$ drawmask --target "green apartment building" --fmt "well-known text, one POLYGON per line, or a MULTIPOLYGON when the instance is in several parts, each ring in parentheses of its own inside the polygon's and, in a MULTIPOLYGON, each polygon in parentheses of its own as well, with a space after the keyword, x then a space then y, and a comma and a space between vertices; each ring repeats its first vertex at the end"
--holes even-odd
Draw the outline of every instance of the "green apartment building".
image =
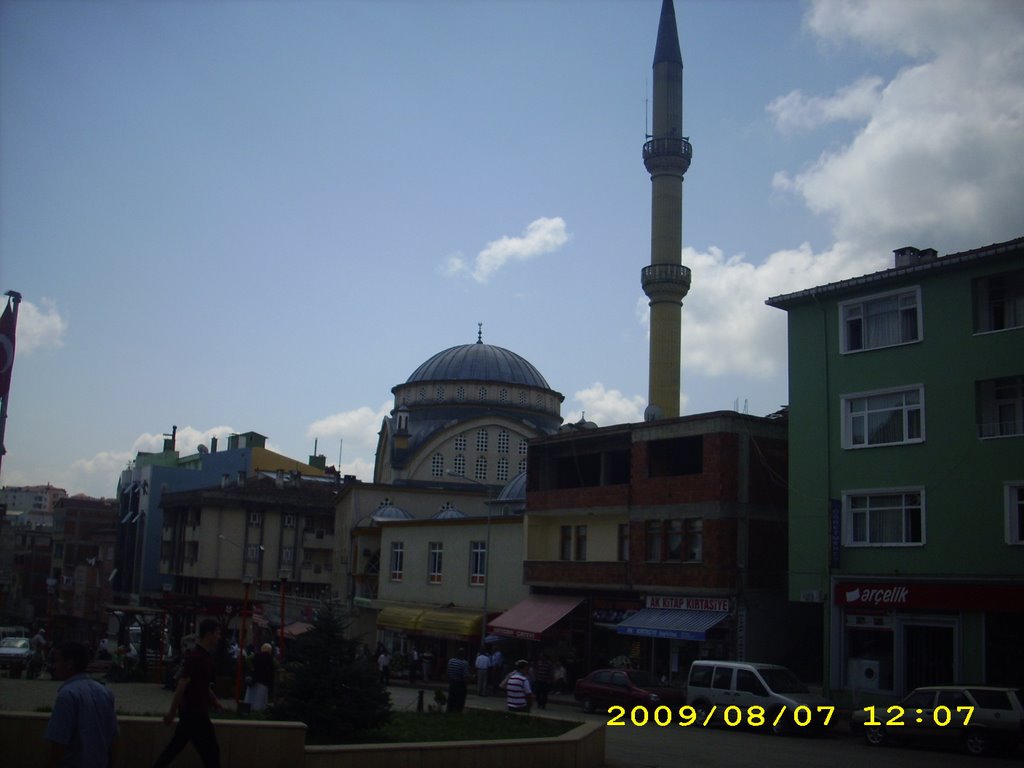
POLYGON ((1024 295, 1024 237, 940 258, 933 249, 897 249, 894 268, 773 298, 766 304, 787 311, 790 391, 789 599, 822 604, 824 686, 839 703, 898 697, 918 685, 950 683, 1024 684, 1024 295))

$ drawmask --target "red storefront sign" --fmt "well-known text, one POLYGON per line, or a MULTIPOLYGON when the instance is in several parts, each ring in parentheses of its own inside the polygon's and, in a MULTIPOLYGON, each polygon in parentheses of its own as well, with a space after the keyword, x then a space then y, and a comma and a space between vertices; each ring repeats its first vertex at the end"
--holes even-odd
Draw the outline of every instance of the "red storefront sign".
POLYGON ((834 604, 851 608, 880 609, 919 609, 964 610, 1004 612, 1020 612, 1024 603, 1024 584, 978 584, 921 582, 897 582, 840 582, 835 585, 834 604))

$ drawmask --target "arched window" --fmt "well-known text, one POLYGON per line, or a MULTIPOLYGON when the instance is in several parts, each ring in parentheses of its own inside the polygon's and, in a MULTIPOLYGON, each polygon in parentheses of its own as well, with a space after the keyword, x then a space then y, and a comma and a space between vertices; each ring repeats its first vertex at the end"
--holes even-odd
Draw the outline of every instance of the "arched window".
POLYGON ((476 458, 475 467, 475 479, 478 480, 483 481, 487 479, 487 459, 483 455, 476 458))
POLYGON ((453 464, 453 471, 456 475, 463 476, 465 473, 465 457, 460 454, 454 457, 453 464))
POLYGON ((497 481, 504 482, 508 480, 508 459, 502 456, 498 461, 496 473, 496 477, 497 481))
POLYGON ((486 429, 481 428, 477 431, 476 440, 476 450, 479 452, 486 452, 488 449, 488 434, 486 429))
POLYGON ((435 453, 432 458, 431 463, 431 473, 433 477, 443 477, 444 473, 444 459, 442 453, 435 453))

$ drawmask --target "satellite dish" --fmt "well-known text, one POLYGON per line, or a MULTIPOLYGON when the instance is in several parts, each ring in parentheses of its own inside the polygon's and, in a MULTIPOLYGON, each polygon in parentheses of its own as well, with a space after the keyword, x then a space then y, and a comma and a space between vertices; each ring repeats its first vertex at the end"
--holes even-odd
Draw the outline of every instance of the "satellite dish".
POLYGON ((209 448, 204 444, 200 444, 196 447, 199 454, 206 454, 209 452, 209 448))
POLYGON ((651 404, 645 409, 644 416, 644 421, 647 422, 656 421, 662 419, 664 415, 662 408, 656 404, 651 404))

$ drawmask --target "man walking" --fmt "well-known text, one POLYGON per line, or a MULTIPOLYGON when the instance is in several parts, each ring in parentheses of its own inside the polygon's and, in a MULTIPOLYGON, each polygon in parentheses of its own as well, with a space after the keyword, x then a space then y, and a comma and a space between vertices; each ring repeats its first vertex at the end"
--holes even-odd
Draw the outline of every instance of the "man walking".
POLYGON ((487 694, 488 680, 490 669, 490 657, 482 647, 475 660, 475 664, 477 679, 478 696, 485 697, 487 694))
POLYGON ((460 648, 455 656, 447 664, 447 675, 449 683, 449 689, 447 707, 447 712, 463 712, 467 690, 467 683, 469 675, 465 648, 460 648))
POLYGON ((214 678, 214 660, 212 655, 220 640, 221 634, 220 626, 216 620, 208 618, 200 621, 197 645, 185 662, 169 709, 163 720, 166 725, 170 725, 178 714, 178 724, 170 742, 154 764, 154 768, 164 768, 181 752, 189 741, 193 743, 205 768, 220 768, 220 754, 215 732, 209 714, 211 708, 224 709, 211 688, 214 678))
POLYGON ((111 768, 119 758, 120 740, 113 695, 106 687, 85 673, 89 660, 89 649, 82 643, 68 642, 56 647, 53 656, 52 671, 54 679, 65 681, 59 689, 52 712, 44 733, 44 738, 50 745, 48 768, 111 768))

